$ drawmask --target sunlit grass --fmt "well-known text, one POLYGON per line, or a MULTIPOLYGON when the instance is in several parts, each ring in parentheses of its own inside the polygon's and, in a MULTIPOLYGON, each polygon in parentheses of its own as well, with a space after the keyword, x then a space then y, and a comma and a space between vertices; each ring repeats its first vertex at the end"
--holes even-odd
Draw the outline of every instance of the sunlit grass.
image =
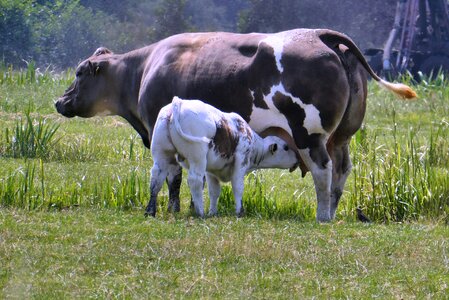
MULTIPOLYGON (((142 209, 149 197, 149 173, 152 163, 149 151, 144 148, 138 136, 126 122, 118 117, 83 119, 79 118, 65 119, 54 112, 53 101, 60 96, 71 80, 70 73, 56 75, 49 71, 41 72, 29 64, 28 69, 20 72, 2 68, 0 74, 0 151, 2 167, 0 171, 0 205, 36 209, 58 208, 75 206, 114 207, 121 209, 137 208, 142 209), (35 132, 47 128, 48 146, 37 155, 16 155, 17 137, 21 131, 35 132)), ((449 89, 443 77, 431 82, 424 81, 414 86, 420 97, 415 101, 401 101, 370 82, 367 113, 363 127, 353 138, 350 146, 353 163, 353 170, 348 180, 337 215, 338 219, 354 220, 356 207, 361 207, 366 214, 375 221, 386 222, 427 219, 448 221, 449 207, 449 184, 448 180, 449 152, 449 104, 449 89)), ((247 215, 279 219, 313 220, 316 205, 314 189, 310 174, 302 179, 298 171, 291 174, 283 170, 264 170, 249 174, 245 181, 244 207, 247 215)), ((234 211, 234 202, 230 185, 224 186, 219 203, 219 215, 232 215, 234 211)), ((189 215, 190 196, 185 178, 181 189, 183 215, 189 215)), ((160 195, 158 214, 165 214, 167 195, 166 186, 160 195)))
POLYGON ((323 225, 312 222, 302 222, 251 217, 239 218, 227 216, 204 219, 167 215, 145 219, 139 211, 127 211, 107 209, 73 209, 55 212, 29 211, 13 209, 0 210, 0 297, 6 299, 119 298, 192 298, 239 298, 264 299, 268 298, 329 299, 427 299, 445 299, 449 291, 449 267, 447 237, 449 233, 447 227, 430 224, 370 225, 343 222, 323 225))

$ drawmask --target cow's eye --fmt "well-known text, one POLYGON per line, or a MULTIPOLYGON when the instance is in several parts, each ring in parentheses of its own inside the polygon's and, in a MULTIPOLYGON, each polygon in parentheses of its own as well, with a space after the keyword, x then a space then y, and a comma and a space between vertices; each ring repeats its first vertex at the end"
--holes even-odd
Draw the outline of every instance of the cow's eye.
POLYGON ((284 147, 283 147, 285 151, 288 151, 289 150, 289 146, 288 145, 284 145, 284 147))
POLYGON ((80 77, 82 74, 82 72, 81 71, 77 71, 76 73, 76 77, 80 77))

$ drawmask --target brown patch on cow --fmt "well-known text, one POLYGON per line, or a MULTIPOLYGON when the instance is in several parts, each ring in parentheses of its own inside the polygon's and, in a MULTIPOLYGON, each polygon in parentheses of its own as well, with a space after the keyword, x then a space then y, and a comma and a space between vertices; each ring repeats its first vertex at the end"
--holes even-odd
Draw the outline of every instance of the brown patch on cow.
POLYGON ((215 146, 215 150, 223 157, 228 159, 234 155, 238 142, 238 137, 232 131, 226 119, 222 117, 216 125, 216 133, 213 139, 213 142, 215 146))
POLYGON ((196 58, 196 54, 192 51, 191 50, 187 50, 180 54, 177 60, 176 65, 176 66, 178 70, 182 70, 189 67, 192 63, 192 61, 196 58))
POLYGON ((175 69, 181 72, 184 71, 188 71, 198 56, 198 51, 207 43, 210 38, 206 35, 202 35, 198 37, 186 40, 177 47, 172 49, 170 55, 169 54, 170 60, 175 62, 175 69))
POLYGON ((290 148, 293 149, 299 162, 299 166, 301 170, 302 177, 306 177, 305 176, 309 170, 300 156, 299 153, 298 149, 295 142, 292 137, 288 132, 283 129, 279 127, 270 127, 262 131, 259 135, 263 138, 264 138, 268 136, 276 136, 280 138, 285 141, 290 148))

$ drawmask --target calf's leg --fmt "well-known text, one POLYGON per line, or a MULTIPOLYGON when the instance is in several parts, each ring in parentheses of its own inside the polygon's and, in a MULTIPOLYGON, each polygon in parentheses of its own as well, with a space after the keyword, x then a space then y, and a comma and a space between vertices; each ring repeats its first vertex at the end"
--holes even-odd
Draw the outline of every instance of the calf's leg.
POLYGON ((208 174, 206 174, 206 179, 208 186, 209 195, 210 201, 209 216, 215 216, 217 213, 217 206, 218 200, 221 190, 220 183, 215 176, 208 174))
POLYGON ((205 168, 206 170, 205 163, 203 166, 199 165, 199 166, 191 164, 188 173, 188 183, 194 203, 195 211, 198 216, 204 217, 203 196, 203 180, 205 173, 205 168))
POLYGON ((169 196, 168 211, 171 212, 179 212, 180 210, 180 188, 182 180, 182 170, 181 166, 178 165, 171 167, 168 173, 167 181, 169 192, 169 196))
POLYGON ((145 216, 151 216, 155 217, 156 213, 157 201, 157 196, 167 176, 169 167, 169 163, 163 160, 158 160, 160 161, 155 161, 153 166, 151 170, 150 191, 150 199, 145 211, 145 216))
POLYGON ((235 173, 232 178, 231 181, 235 203, 235 208, 236 214, 238 217, 242 217, 244 213, 244 211, 242 203, 242 199, 244 188, 244 182, 245 170, 243 169, 237 169, 239 170, 235 170, 235 173))

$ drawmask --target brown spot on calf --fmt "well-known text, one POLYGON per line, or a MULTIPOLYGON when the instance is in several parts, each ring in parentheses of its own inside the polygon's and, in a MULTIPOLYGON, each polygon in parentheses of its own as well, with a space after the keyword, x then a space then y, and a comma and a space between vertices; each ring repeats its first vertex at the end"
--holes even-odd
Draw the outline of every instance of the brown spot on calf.
POLYGON ((216 150, 222 157, 226 158, 230 158, 235 152, 238 142, 238 136, 234 135, 226 119, 221 119, 217 125, 216 133, 213 139, 213 141, 216 150))

